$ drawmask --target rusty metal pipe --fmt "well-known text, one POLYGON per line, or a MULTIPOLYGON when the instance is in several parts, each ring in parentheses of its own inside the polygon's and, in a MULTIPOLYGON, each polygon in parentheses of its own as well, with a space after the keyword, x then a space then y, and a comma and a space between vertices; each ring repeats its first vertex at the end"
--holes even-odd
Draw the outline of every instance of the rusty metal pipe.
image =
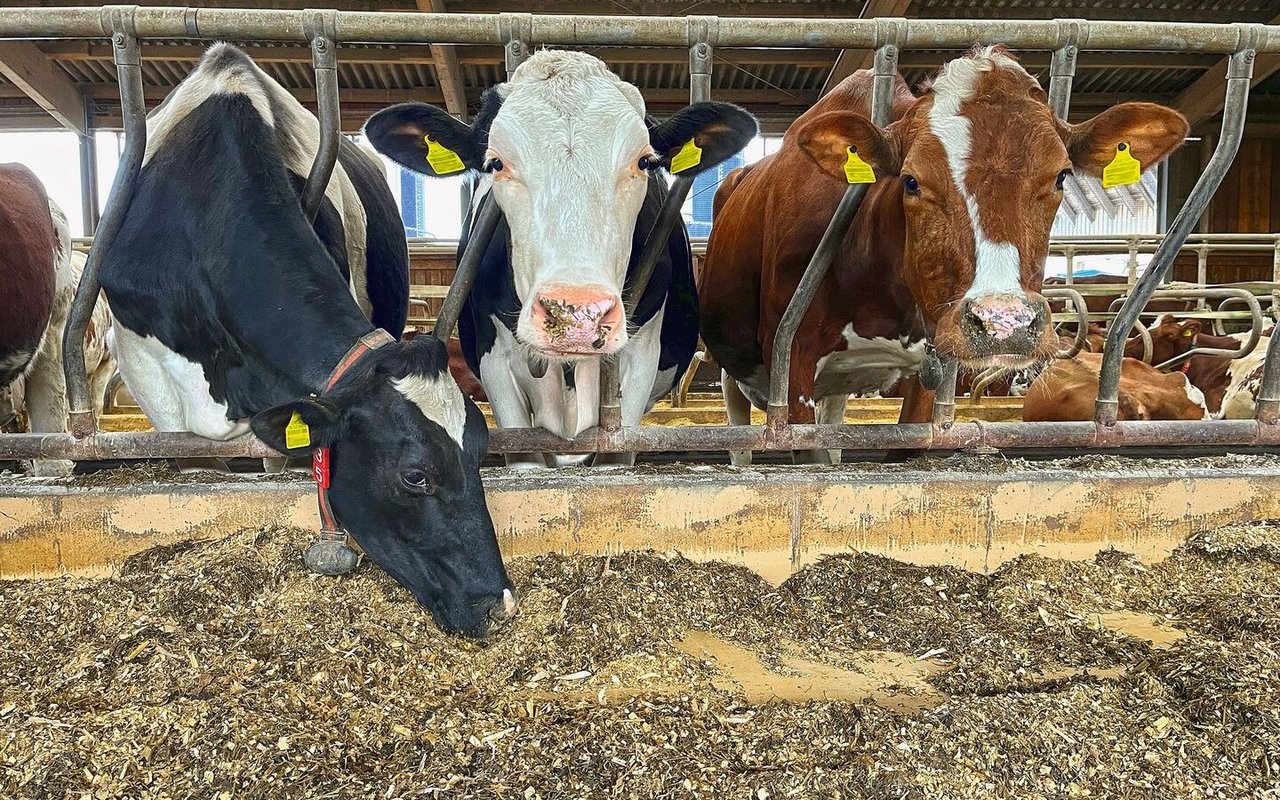
POLYGON ((1095 421, 1103 425, 1114 425, 1117 419, 1120 370, 1125 342, 1139 314, 1168 272, 1179 250, 1225 176, 1233 161, 1243 134, 1251 79, 1256 54, 1254 49, 1245 49, 1231 55, 1227 73, 1225 106, 1219 142, 1206 168, 1170 227, 1142 278, 1134 287, 1119 314, 1108 330, 1100 373, 1094 416, 1095 421))

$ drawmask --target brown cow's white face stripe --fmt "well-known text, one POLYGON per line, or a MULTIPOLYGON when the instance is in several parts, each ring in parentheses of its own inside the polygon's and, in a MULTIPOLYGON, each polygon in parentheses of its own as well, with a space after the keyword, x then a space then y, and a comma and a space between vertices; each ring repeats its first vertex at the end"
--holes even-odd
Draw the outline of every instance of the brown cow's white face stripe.
POLYGON ((973 141, 970 119, 962 113, 963 104, 972 97, 983 74, 994 69, 1011 69, 1027 74, 1017 61, 989 47, 974 57, 955 60, 946 65, 933 84, 934 101, 929 113, 929 128, 941 143, 955 188, 965 203, 974 237, 975 251, 975 271, 973 283, 965 293, 964 298, 1001 294, 1025 296, 1021 283, 1020 252, 1014 243, 994 241, 988 237, 982 224, 978 200, 969 190, 967 180, 973 141))

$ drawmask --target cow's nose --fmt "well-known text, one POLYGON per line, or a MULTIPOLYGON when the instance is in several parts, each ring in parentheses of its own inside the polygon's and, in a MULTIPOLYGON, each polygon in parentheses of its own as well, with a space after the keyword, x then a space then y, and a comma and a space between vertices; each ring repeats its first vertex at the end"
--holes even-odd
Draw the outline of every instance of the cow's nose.
POLYGON ((963 316, 975 333, 984 334, 993 340, 1002 342, 1016 335, 1034 338, 1041 334, 1045 325, 1045 321, 1042 304, 1033 302, 1027 295, 1015 294, 983 295, 966 300, 963 316))
POLYGON ((618 341, 624 324, 622 303, 615 294, 592 288, 558 287, 544 289, 536 294, 531 316, 534 328, 539 332, 545 348, 555 353, 578 354, 591 354, 612 352, 614 343, 618 341))
POLYGON ((504 589, 501 599, 495 598, 488 601, 487 615, 492 623, 503 623, 513 618, 518 611, 519 604, 512 589, 504 589))

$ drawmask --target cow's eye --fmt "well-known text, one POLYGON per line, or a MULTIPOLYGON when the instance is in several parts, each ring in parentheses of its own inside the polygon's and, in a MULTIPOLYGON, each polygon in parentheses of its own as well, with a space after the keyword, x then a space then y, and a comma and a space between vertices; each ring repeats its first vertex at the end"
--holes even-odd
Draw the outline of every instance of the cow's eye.
POLYGON ((494 158, 489 158, 484 165, 484 171, 490 173, 496 173, 501 172, 504 168, 504 164, 500 159, 494 158))
POLYGON ((916 178, 911 175, 907 174, 902 176, 902 182, 905 193, 915 196, 920 194, 920 187, 916 178))
POLYGON ((1073 169, 1068 168, 1059 172, 1056 179, 1056 188, 1059 192, 1063 190, 1065 181, 1068 176, 1073 174, 1073 169))
POLYGON ((404 485, 409 491, 420 494, 431 495, 435 493, 437 486, 431 475, 424 470, 413 468, 402 471, 401 478, 404 485))
POLYGON ((660 167, 661 163, 657 155, 647 154, 641 156, 637 164, 637 168, 642 171, 651 171, 660 167))

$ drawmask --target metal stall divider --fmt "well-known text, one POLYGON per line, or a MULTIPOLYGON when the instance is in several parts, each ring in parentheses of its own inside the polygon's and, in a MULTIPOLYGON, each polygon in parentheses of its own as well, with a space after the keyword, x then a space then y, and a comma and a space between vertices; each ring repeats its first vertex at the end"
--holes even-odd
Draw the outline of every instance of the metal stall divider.
POLYGON ((1229 58, 1226 80, 1226 93, 1220 138, 1204 172, 1196 183, 1142 276, 1137 282, 1107 332, 1095 404, 1094 421, 1100 426, 1111 428, 1117 423, 1119 378, 1125 342, 1139 314, 1168 272, 1179 250, 1221 183, 1233 161, 1242 138, 1257 46, 1264 33, 1261 26, 1236 24, 1241 48, 1229 58))
MULTIPOLYGON (((868 190, 868 184, 851 184, 846 190, 804 273, 782 317, 774 339, 767 410, 767 427, 771 435, 784 445, 789 441, 788 422, 789 388, 793 342, 800 324, 807 312, 868 190)), ((873 72, 872 123, 883 128, 889 123, 900 42, 905 35, 907 22, 904 18, 876 18, 876 45, 873 72)))
MULTIPOLYGON (((674 178, 661 211, 647 235, 630 285, 624 287, 624 304, 625 318, 630 320, 647 287, 658 259, 665 250, 668 237, 680 219, 680 210, 693 185, 693 177, 677 174, 674 178)), ((690 88, 690 103, 709 101, 717 18, 692 16, 686 19, 686 34, 689 47, 690 88)), ((602 356, 600 363, 600 397, 598 425, 607 435, 615 434, 622 429, 619 356, 602 356)))
POLYGON ((146 147, 146 112, 141 73, 141 57, 135 22, 136 6, 106 6, 101 11, 101 26, 110 33, 120 92, 126 140, 118 171, 111 190, 104 215, 100 222, 65 325, 62 352, 68 400, 68 429, 75 438, 81 439, 97 433, 97 422, 89 392, 83 340, 100 292, 98 272, 103 252, 109 247, 120 229, 124 213, 134 192, 146 147))
POLYGON ((305 28, 310 41, 316 85, 319 132, 320 136, 317 153, 303 188, 302 201, 304 212, 309 222, 314 222, 336 164, 341 134, 341 121, 337 73, 336 36, 336 19, 334 11, 307 10, 305 28))

